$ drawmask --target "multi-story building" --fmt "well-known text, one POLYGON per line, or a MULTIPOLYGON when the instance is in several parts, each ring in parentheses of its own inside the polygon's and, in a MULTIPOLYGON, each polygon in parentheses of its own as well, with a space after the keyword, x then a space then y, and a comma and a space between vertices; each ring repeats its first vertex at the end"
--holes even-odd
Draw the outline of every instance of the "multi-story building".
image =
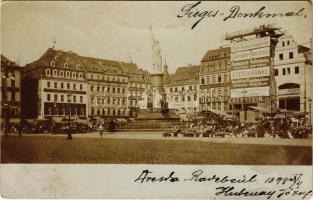
POLYGON ((204 56, 201 61, 201 66, 199 74, 200 96, 200 104, 201 110, 211 110, 228 111, 232 108, 229 104, 230 93, 231 83, 230 75, 231 71, 230 56, 230 47, 220 47, 222 48, 212 50, 208 50, 204 56))
POLYGON ((180 110, 187 113, 193 113, 198 111, 199 101, 199 75, 200 65, 196 65, 192 66, 191 65, 186 67, 178 67, 176 71, 169 79, 167 83, 165 91, 167 100, 169 103, 169 109, 173 109, 180 110))
POLYGON ((148 72, 141 69, 135 64, 133 63, 126 63, 122 62, 120 63, 123 69, 123 71, 128 77, 128 98, 129 116, 132 117, 136 117, 137 115, 138 107, 137 103, 145 98, 146 94, 149 102, 151 99, 151 84, 150 75, 148 72))
POLYGON ((1 111, 1 127, 4 127, 3 124, 5 118, 7 123, 12 122, 16 122, 20 121, 21 115, 21 91, 20 93, 21 87, 21 67, 19 66, 14 62, 5 57, 6 56, 1 55, 1 111))
POLYGON ((275 61, 274 59, 275 70, 274 72, 276 84, 276 90, 278 101, 278 108, 283 109, 298 111, 303 112, 309 112, 309 99, 312 99, 313 90, 312 89, 312 61, 311 52, 310 48, 298 44, 291 35, 286 34, 280 38, 275 50, 275 61))
POLYGON ((22 100, 23 113, 26 118, 42 118, 66 116, 70 114, 77 117, 86 117, 88 112, 87 103, 87 86, 84 66, 79 55, 72 52, 67 52, 50 48, 39 58, 39 59, 27 65, 23 68, 22 90, 23 102, 22 100))
POLYGON ((116 61, 107 60, 85 57, 80 57, 86 69, 86 78, 88 85, 88 90, 87 94, 88 98, 88 116, 93 117, 107 117, 112 116, 127 117, 129 113, 128 112, 127 98, 128 84, 128 76, 124 73, 120 63, 116 61))

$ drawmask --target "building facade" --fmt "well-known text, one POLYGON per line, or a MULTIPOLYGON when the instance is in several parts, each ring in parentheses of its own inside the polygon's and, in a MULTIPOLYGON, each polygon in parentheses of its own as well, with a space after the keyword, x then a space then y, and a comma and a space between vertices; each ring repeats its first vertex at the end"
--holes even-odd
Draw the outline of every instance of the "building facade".
POLYGON ((201 66, 199 74, 200 95, 200 110, 211 110, 228 111, 232 109, 229 103, 231 83, 230 75, 231 71, 230 58, 230 47, 220 47, 222 48, 212 50, 208 50, 204 56, 201 61, 201 66))
POLYGON ((191 65, 186 67, 178 67, 175 73, 170 77, 168 81, 165 89, 167 101, 170 103, 168 105, 169 109, 175 109, 187 113, 194 113, 198 111, 199 105, 199 75, 200 65, 196 65, 192 66, 191 65))
POLYGON ((52 117, 60 117, 70 115, 77 117, 87 117, 87 87, 85 71, 83 64, 77 54, 71 52, 57 51, 50 48, 36 61, 26 65, 23 69, 23 87, 22 91, 23 97, 23 112, 26 118, 34 119, 38 119, 52 117))
POLYGON ((13 122, 19 122, 21 118, 21 69, 23 69, 14 62, 5 57, 6 56, 1 55, 1 122, 2 128, 6 119, 6 123, 13 122))
POLYGON ((129 111, 129 117, 136 117, 139 109, 138 102, 143 101, 146 97, 147 99, 148 104, 151 100, 151 80, 150 75, 148 72, 141 69, 135 64, 133 63, 127 63, 121 62, 122 70, 123 68, 124 72, 128 77, 128 89, 127 91, 128 99, 127 103, 129 111))
POLYGON ((87 97, 88 99, 88 117, 108 117, 112 116, 127 117, 128 115, 127 95, 128 87, 128 76, 124 73, 120 63, 116 61, 82 57, 82 61, 86 69, 86 79, 88 87, 87 97))
POLYGON ((304 112, 309 112, 309 99, 312 99, 312 57, 310 48, 297 44, 297 43, 292 36, 286 34, 280 38, 275 50, 275 62, 274 60, 275 68, 275 77, 278 102, 278 108, 283 109, 304 112))

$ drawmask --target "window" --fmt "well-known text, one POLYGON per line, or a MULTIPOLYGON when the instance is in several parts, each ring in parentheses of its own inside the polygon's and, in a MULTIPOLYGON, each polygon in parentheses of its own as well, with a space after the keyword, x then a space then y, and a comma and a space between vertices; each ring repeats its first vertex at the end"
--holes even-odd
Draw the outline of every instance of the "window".
POLYGON ((91 91, 95 90, 94 89, 94 86, 91 86, 91 91))
POLYGON ((53 76, 57 76, 58 75, 57 70, 53 70, 53 76))
POLYGON ((79 73, 79 78, 83 78, 83 74, 81 73, 79 73))
POLYGON ((289 59, 293 59, 293 52, 289 52, 289 59))
POLYGON ((290 75, 290 68, 288 66, 287 71, 287 75, 290 75))
POLYGON ((193 87, 191 86, 189 86, 189 90, 193 90, 193 87))
POLYGON ((64 68, 68 68, 68 63, 65 63, 64 66, 64 68))
POLYGON ((283 68, 283 75, 286 75, 286 70, 287 69, 283 68))
POLYGON ((177 92, 178 91, 176 86, 175 88, 175 92, 177 92))
POLYGON ((76 72, 72 72, 72 78, 76 78, 76 72))
POLYGON ((184 89, 184 85, 182 88, 182 91, 184 91, 185 87, 184 89))
POLYGON ((64 87, 64 83, 62 81, 60 84, 61 89, 65 88, 64 87))
POLYGON ((83 96, 80 96, 80 103, 83 103, 83 96))
POLYGON ((60 98, 61 98, 61 102, 64 102, 64 95, 61 95, 60 98))
POLYGON ((70 83, 67 83, 67 89, 70 89, 70 83))
POLYGON ((287 44, 288 45, 290 45, 290 41, 288 39, 287 44))
POLYGON ((210 84, 210 76, 207 76, 207 83, 210 84))
POLYGON ((221 75, 218 75, 218 83, 221 83, 222 79, 221 81, 221 75))
POLYGON ((201 80, 201 84, 205 84, 205 79, 203 77, 201 80))
POLYGON ((172 89, 173 88, 170 88, 170 92, 173 92, 172 89))
POLYGON ((83 86, 84 85, 80 84, 80 90, 83 90, 83 86))
POLYGON ((50 81, 47 81, 47 87, 50 88, 50 81))
POLYGON ((76 96, 73 96, 73 101, 75 104, 76 100, 76 96))
POLYGON ((113 86, 113 91, 111 92, 115 93, 115 88, 113 86))
POLYGON ((58 100, 58 95, 56 94, 54 94, 54 102, 57 102, 58 100))
POLYGON ((60 76, 60 77, 64 77, 64 71, 62 70, 59 72, 60 76))
POLYGON ((46 69, 46 75, 49 76, 51 75, 51 73, 50 69, 46 69))
POLYGON ((76 90, 76 84, 73 84, 73 89, 76 90))
POLYGON ((70 78, 70 72, 68 71, 66 71, 66 78, 70 78))
POLYGON ((52 67, 55 67, 55 61, 51 61, 51 63, 50 63, 52 67))
POLYGON ((50 101, 51 99, 51 95, 49 94, 47 94, 47 101, 50 101))
POLYGON ((282 45, 283 48, 285 46, 285 42, 283 40, 282 45))
POLYGON ((295 74, 299 74, 299 66, 296 66, 295 69, 295 74))
POLYGON ((283 54, 281 54, 283 53, 279 54, 279 60, 283 60, 283 54))
POLYGON ((278 69, 274 69, 274 76, 278 76, 279 72, 278 74, 278 69))

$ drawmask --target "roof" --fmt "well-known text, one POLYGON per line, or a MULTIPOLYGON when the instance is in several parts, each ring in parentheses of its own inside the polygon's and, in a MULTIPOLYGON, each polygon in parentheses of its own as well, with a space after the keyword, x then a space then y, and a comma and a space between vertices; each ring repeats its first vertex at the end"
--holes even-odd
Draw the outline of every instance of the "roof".
POLYGON ((13 67, 22 68, 14 62, 3 55, 1 53, 1 68, 2 66, 7 67, 13 67))
POLYGON ((200 65, 195 65, 191 66, 183 67, 178 67, 176 71, 173 75, 171 75, 168 81, 168 85, 180 85, 193 84, 198 83, 198 76, 200 68, 200 65))
MULTIPOLYGON (((220 55, 225 53, 229 54, 231 50, 231 48, 229 47, 219 47, 221 48, 210 50, 208 50, 201 60, 201 62, 207 62, 205 61, 220 59, 220 55)), ((226 57, 230 57, 228 56, 230 55, 226 56, 226 57)))
POLYGON ((33 62, 26 65, 25 69, 26 71, 34 69, 40 67, 44 67, 59 68, 76 71, 80 71, 100 73, 111 73, 142 74, 146 74, 148 73, 139 68, 136 64, 104 59, 82 56, 78 54, 71 51, 56 50, 51 48, 49 48, 39 59, 33 62))
POLYGON ((85 71, 84 66, 80 56, 77 54, 70 51, 56 50, 49 48, 39 59, 33 62, 28 64, 25 66, 25 70, 31 70, 40 67, 48 67, 59 68, 78 71, 85 71))

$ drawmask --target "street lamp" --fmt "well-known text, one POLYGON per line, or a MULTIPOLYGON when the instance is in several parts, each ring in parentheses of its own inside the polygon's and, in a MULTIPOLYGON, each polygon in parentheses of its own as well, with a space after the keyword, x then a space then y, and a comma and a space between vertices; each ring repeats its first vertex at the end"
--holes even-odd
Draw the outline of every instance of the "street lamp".
POLYGON ((68 126, 67 135, 68 133, 67 138, 68 140, 72 140, 72 134, 70 129, 71 123, 71 102, 70 97, 73 95, 70 93, 67 94, 68 104, 68 111, 69 109, 68 116, 69 114, 68 119, 68 126))
POLYGON ((308 99, 309 105, 309 118, 310 122, 309 120, 310 127, 312 127, 312 121, 311 123, 312 119, 311 117, 312 111, 311 112, 312 99, 310 98, 308 99))

